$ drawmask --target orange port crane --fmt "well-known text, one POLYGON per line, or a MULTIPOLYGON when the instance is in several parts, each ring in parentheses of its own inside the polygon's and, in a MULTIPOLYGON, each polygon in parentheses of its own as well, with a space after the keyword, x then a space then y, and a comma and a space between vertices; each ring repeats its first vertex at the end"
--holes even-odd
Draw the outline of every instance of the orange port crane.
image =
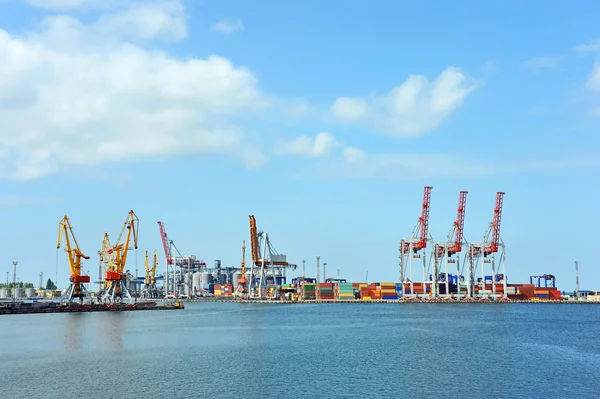
POLYGON ((63 235, 65 240, 65 251, 68 255, 68 260, 70 268, 70 284, 61 299, 71 303, 77 298, 82 304, 85 298, 91 301, 91 297, 84 284, 90 282, 90 276, 86 275, 81 275, 81 259, 89 259, 90 257, 84 254, 80 249, 67 215, 60 220, 58 227, 58 235, 57 250, 60 248, 63 235))
MULTIPOLYGON (((457 212, 457 216, 449 233, 446 242, 439 242, 435 244, 433 251, 432 258, 434 263, 432 293, 433 297, 439 295, 439 288, 438 283, 445 282, 445 295, 450 295, 448 263, 456 263, 457 269, 457 276, 459 287, 460 287, 460 280, 461 272, 459 259, 454 259, 453 256, 462 252, 464 241, 464 225, 466 204, 466 200, 468 192, 463 190, 459 194, 457 212), (439 267, 439 262, 443 257, 445 266, 444 278, 440 278, 439 267)), ((458 295, 460 295, 460 288, 458 289, 458 295)))
POLYGON ((122 302, 125 297, 130 303, 134 302, 127 287, 127 275, 125 271, 125 267, 130 247, 131 241, 133 241, 133 248, 138 249, 138 233, 139 219, 132 209, 130 210, 117 240, 117 244, 108 250, 107 253, 114 254, 114 267, 110 267, 105 273, 105 280, 107 283, 107 289, 103 296, 104 302, 122 302), (125 243, 120 242, 126 230, 125 243))
POLYGON ((493 220, 489 225, 482 242, 470 244, 467 256, 469 266, 468 270, 469 274, 469 282, 467 287, 469 296, 474 295, 475 285, 475 275, 477 270, 479 259, 483 257, 481 270, 482 276, 481 284, 482 296, 488 296, 485 292, 486 287, 485 264, 491 263, 492 274, 491 278, 492 292, 492 296, 496 297, 496 283, 502 281, 503 287, 503 297, 507 296, 507 284, 505 258, 506 260, 505 246, 500 236, 500 230, 503 204, 504 192, 497 192, 496 195, 493 220), (500 250, 500 256, 498 262, 498 268, 502 268, 503 274, 497 274, 496 260, 495 256, 500 250))
POLYGON ((266 284, 266 269, 270 267, 275 284, 276 272, 281 272, 285 273, 285 269, 290 268, 295 271, 297 264, 288 263, 286 255, 280 254, 276 251, 269 239, 268 233, 262 231, 258 231, 256 221, 254 215, 249 215, 250 234, 252 258, 250 274, 251 278, 247 285, 248 290, 251 294, 253 288, 257 288, 258 298, 264 298, 263 286, 266 284), (258 286, 256 287, 256 277, 258 274, 258 286), (258 269, 255 273, 254 267, 258 269))
MULTIPOLYGON (((425 186, 424 191, 422 205, 422 212, 410 238, 401 239, 399 246, 400 252, 400 279, 401 283, 406 283, 406 267, 408 262, 410 279, 410 294, 414 296, 414 289, 412 267, 412 258, 421 258, 420 251, 426 248, 429 240, 434 241, 430 236, 428 228, 430 205, 432 186, 425 186)), ((423 281, 426 282, 427 268, 425 256, 423 253, 423 281)), ((403 297, 405 291, 404 286, 401 291, 403 297)))

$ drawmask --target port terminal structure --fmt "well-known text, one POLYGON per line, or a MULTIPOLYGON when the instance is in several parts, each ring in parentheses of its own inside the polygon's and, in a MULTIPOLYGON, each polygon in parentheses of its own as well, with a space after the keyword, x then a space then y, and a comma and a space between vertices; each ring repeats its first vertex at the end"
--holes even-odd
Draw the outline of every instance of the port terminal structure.
POLYGON ((411 236, 400 240, 399 246, 401 298, 436 298, 441 297, 463 299, 485 298, 500 299, 507 299, 506 256, 505 245, 500 236, 500 230, 504 192, 497 192, 493 218, 481 242, 467 242, 464 236, 464 225, 466 206, 467 191, 460 191, 456 218, 445 241, 435 242, 429 231, 429 217, 432 186, 424 186, 421 214, 411 236), (413 266, 413 259, 422 259, 422 282, 416 281, 413 266), (428 243, 431 244, 431 254, 427 263, 426 252, 428 243), (452 264, 456 265, 456 274, 451 274, 448 267, 452 264), (486 264, 491 265, 491 276, 486 276, 486 264), (462 264, 460 258, 463 248, 467 249, 462 264), (481 277, 476 281, 476 274, 480 267, 481 277), (465 282, 464 269, 466 265, 467 277, 465 282), (440 271, 442 264, 445 271, 440 271))

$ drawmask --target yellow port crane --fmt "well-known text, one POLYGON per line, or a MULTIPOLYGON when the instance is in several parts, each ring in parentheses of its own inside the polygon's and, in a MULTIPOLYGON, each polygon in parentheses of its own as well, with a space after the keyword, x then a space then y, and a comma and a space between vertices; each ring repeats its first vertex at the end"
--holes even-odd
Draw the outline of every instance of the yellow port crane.
POLYGON ((138 233, 139 219, 132 209, 130 210, 117 240, 117 244, 107 251, 110 255, 114 255, 114 267, 110 267, 110 262, 105 274, 105 280, 107 283, 107 289, 103 297, 103 301, 112 303, 121 302, 126 298, 131 304, 133 300, 126 284, 127 276, 125 272, 125 267, 130 247, 131 241, 133 241, 133 248, 138 249, 138 233), (120 242, 126 230, 125 243, 120 242))
POLYGON ((269 268, 272 275, 272 285, 277 285, 277 278, 276 274, 280 274, 279 281, 283 281, 285 277, 284 273, 287 268, 294 270, 298 267, 296 264, 288 263, 286 255, 280 254, 276 251, 270 241, 268 233, 262 231, 258 231, 255 215, 249 215, 250 235, 251 243, 252 261, 250 265, 250 280, 247 284, 247 289, 251 298, 265 298, 267 279, 266 273, 269 268))
POLYGON ((156 269, 158 262, 158 251, 155 249, 152 267, 149 266, 149 260, 148 251, 145 252, 145 274, 144 287, 142 293, 143 297, 150 298, 156 298, 158 291, 156 285, 156 269))
POLYGON ((57 249, 61 248, 61 242, 64 235, 65 242, 65 252, 67 252, 70 269, 70 281, 71 283, 63 295, 61 301, 64 300, 70 303, 77 298, 82 304, 85 298, 91 301, 91 297, 84 284, 90 282, 90 276, 86 275, 81 275, 81 259, 89 259, 90 257, 84 254, 80 249, 77 241, 74 235, 73 230, 67 214, 60 221, 58 227, 58 236, 57 249))

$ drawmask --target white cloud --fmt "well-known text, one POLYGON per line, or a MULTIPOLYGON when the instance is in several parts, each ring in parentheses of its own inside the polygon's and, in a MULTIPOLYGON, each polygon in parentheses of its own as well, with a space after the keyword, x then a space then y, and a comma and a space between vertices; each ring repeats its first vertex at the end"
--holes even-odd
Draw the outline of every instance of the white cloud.
POLYGON ((344 147, 343 155, 345 160, 350 163, 354 163, 362 161, 365 157, 366 155, 364 151, 354 147, 346 147, 345 149, 344 147))
POLYGON ((289 155, 305 157, 324 157, 330 154, 334 148, 342 145, 330 132, 320 132, 313 138, 309 136, 305 135, 298 137, 292 141, 281 144, 275 151, 280 155, 289 155))
POLYGON ((555 68, 559 65, 562 60, 563 56, 546 56, 540 57, 533 58, 524 62, 523 61, 523 66, 533 69, 550 69, 555 68))
POLYGON ((474 159, 466 159, 460 155, 434 154, 369 154, 359 149, 353 148, 345 148, 343 158, 331 158, 316 166, 317 170, 310 173, 322 178, 408 180, 432 178, 478 178, 497 175, 567 169, 583 167, 600 167, 600 157, 586 156, 567 158, 557 158, 550 160, 532 160, 528 158, 515 158, 508 161, 502 161, 474 159))
POLYGON ((7 207, 21 206, 34 205, 45 204, 43 205, 54 203, 54 199, 47 197, 34 197, 16 194, 7 194, 0 197, 0 206, 7 207))
POLYGON ((460 177, 464 178, 485 176, 495 171, 495 166, 487 162, 479 162, 468 160, 453 156, 440 154, 368 154, 358 149, 352 149, 350 153, 344 152, 344 158, 331 160, 318 166, 317 176, 325 178, 360 179, 394 179, 407 180, 440 177, 447 177, 451 178, 460 177))
POLYGON ((185 33, 184 12, 178 3, 172 1, 141 5, 105 16, 87 26, 75 18, 64 16, 47 18, 36 32, 19 38, 0 29, 0 119, 2 123, 0 150, 0 179, 33 179, 76 165, 90 165, 148 156, 224 154, 238 159, 248 166, 263 164, 266 157, 258 150, 248 150, 245 133, 229 122, 231 117, 262 109, 267 105, 266 96, 257 89, 257 80, 252 72, 244 68, 234 66, 229 60, 216 56, 178 60, 161 51, 149 50, 132 43, 129 39, 168 38, 181 38, 185 33))
POLYGON ((214 24, 211 28, 213 31, 218 32, 224 34, 231 34, 243 30, 244 28, 242 21, 240 19, 232 20, 224 19, 214 24))
POLYGON ((332 107, 333 116, 344 122, 356 122, 362 120, 367 115, 368 105, 364 99, 360 98, 341 97, 336 99, 332 107))
POLYGON ((348 122, 359 114, 363 120, 377 130, 390 135, 409 137, 419 136, 435 129, 454 111, 461 105, 467 96, 479 87, 479 83, 465 75, 460 69, 453 67, 447 67, 432 83, 424 75, 410 75, 404 83, 393 88, 388 94, 381 96, 372 95, 368 99, 356 98, 338 98, 334 103, 332 110, 333 114, 343 122, 348 122))
POLYGON ((600 40, 594 40, 586 44, 580 44, 573 47, 573 49, 577 52, 595 52, 600 51, 600 40))
POLYGON ((98 2, 98 0, 27 0, 27 3, 34 6, 43 8, 52 9, 71 9, 78 8, 84 5, 98 2))
POLYGON ((161 1, 163 2, 146 3, 142 3, 129 6, 126 10, 100 19, 97 25, 97 29, 105 36, 115 32, 128 37, 138 37, 141 39, 151 39, 157 37, 163 37, 174 40, 185 38, 187 35, 187 26, 184 6, 178 1, 161 1))
POLYGON ((589 90, 596 91, 600 91, 600 62, 596 62, 593 67, 591 72, 588 77, 586 84, 586 86, 589 90))

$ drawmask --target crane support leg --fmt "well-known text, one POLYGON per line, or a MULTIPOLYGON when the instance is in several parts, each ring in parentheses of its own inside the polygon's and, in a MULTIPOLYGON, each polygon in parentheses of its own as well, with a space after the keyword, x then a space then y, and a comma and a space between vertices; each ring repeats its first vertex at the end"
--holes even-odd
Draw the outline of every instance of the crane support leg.
POLYGON ((81 305, 85 302, 87 303, 91 303, 92 299, 89 293, 84 284, 80 283, 71 283, 65 291, 60 299, 61 303, 65 303, 65 302, 70 304, 74 302, 79 301, 81 305))

